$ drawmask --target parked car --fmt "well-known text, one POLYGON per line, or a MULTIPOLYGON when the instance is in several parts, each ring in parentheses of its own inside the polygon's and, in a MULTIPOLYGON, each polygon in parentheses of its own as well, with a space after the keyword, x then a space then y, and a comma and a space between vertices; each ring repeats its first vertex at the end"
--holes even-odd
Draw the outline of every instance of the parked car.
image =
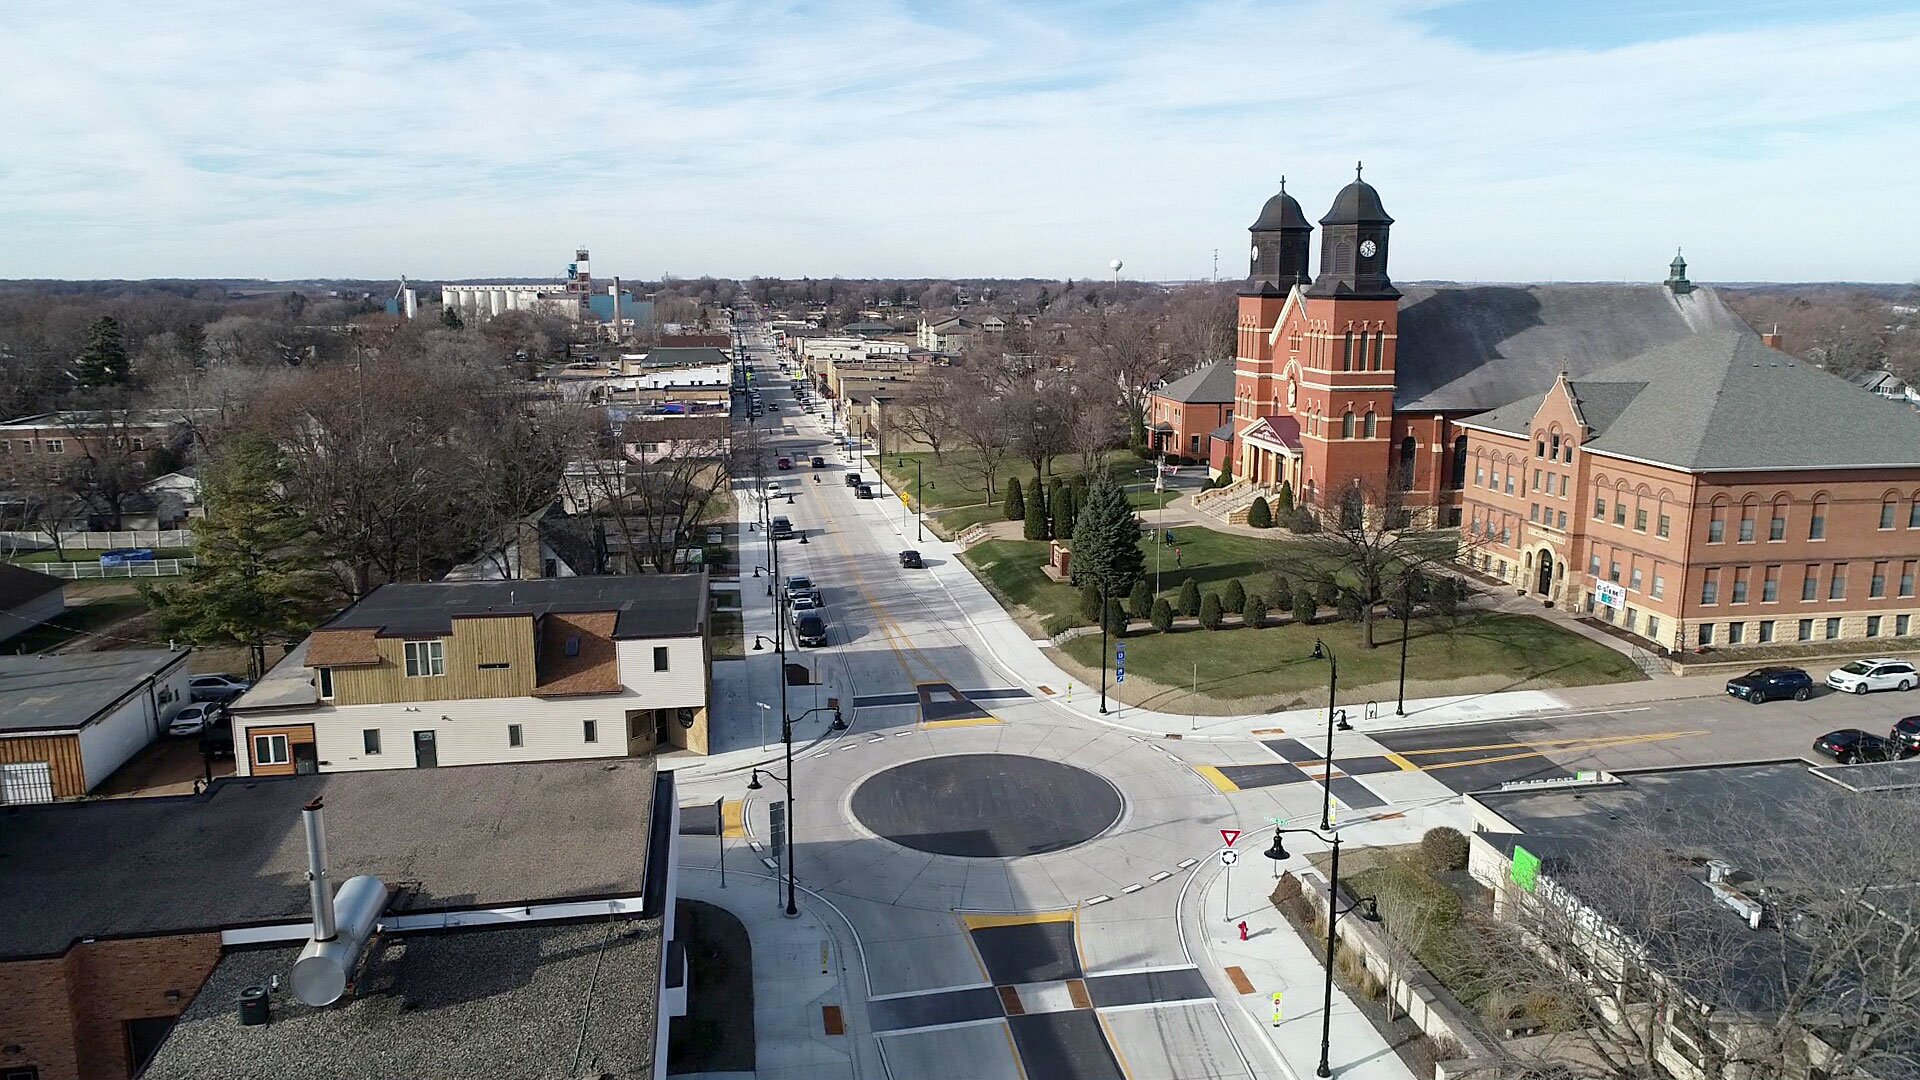
POLYGON ((904 550, 899 553, 899 563, 902 568, 917 569, 925 568, 921 554, 915 550, 904 550))
POLYGON ((865 483, 858 483, 855 488, 855 494, 857 499, 873 499, 875 496, 872 486, 865 483))
POLYGON ((189 681, 189 699, 193 702, 230 702, 245 693, 253 685, 250 681, 228 674, 206 674, 191 677, 189 681))
POLYGON ((817 604, 821 599, 820 591, 811 581, 810 577, 799 575, 787 576, 784 586, 786 592, 789 597, 806 596, 817 604))
POLYGON ((1907 691, 1920 684, 1920 673, 1911 662, 1887 658, 1872 658, 1852 662, 1830 672, 1826 679, 1827 685, 1836 689, 1863 695, 1870 690, 1893 689, 1907 691))
POLYGON ((1909 716, 1896 721, 1889 733, 1888 739, 1903 756, 1920 752, 1920 716, 1909 716))
POLYGON ((230 758, 234 757, 234 741, 230 714, 223 712, 214 723, 207 726, 200 734, 200 751, 204 756, 230 758))
POLYGON ((1850 764, 1893 760, 1898 755, 1895 747, 1887 740, 1859 729, 1848 728, 1830 732, 1817 738, 1812 745, 1816 751, 1831 757, 1842 764, 1850 764))
POLYGON ((1729 680, 1725 688, 1727 693, 1755 704, 1791 697, 1795 700, 1804 701, 1809 699, 1813 692, 1813 680, 1805 670, 1792 667, 1764 667, 1729 680))
POLYGON ((798 594, 789 597, 789 605, 793 611, 798 612, 820 609, 822 606, 815 597, 809 594, 798 594))
POLYGON ((778 458, 776 463, 778 468, 782 470, 789 470, 792 466, 792 462, 791 458, 782 456, 778 458))
POLYGON ((794 613, 793 630, 796 643, 803 647, 818 647, 827 645, 827 631, 824 616, 812 611, 794 613))
POLYGON ((225 707, 218 703, 209 702, 188 705, 176 713, 168 725, 168 735, 181 737, 200 735, 210 724, 217 723, 219 718, 225 711, 225 707))
POLYGON ((785 516, 776 516, 771 519, 770 528, 773 537, 776 541, 793 538, 794 533, 790 519, 785 516))
POLYGON ((764 494, 770 498, 777 498, 781 493, 781 485, 779 481, 775 480, 766 483, 764 490, 764 494))
POLYGON ((103 567, 108 567, 156 561, 154 551, 149 547, 115 549, 103 552, 99 558, 99 564, 103 567))
POLYGON ((824 457, 816 455, 811 458, 810 465, 814 468, 821 468, 826 466, 826 461, 824 457))
POLYGON ((843 474, 843 481, 846 487, 855 487, 859 485, 861 481, 857 472, 850 471, 843 474))

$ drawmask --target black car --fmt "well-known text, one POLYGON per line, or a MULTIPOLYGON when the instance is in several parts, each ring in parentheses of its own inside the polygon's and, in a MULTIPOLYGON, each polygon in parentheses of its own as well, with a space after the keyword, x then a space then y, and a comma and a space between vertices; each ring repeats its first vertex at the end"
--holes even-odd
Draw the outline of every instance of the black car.
POLYGON ((1920 752, 1920 716, 1910 716, 1901 719, 1894 724, 1887 738, 1903 756, 1920 752))
POLYGON ((858 473, 849 471, 843 474, 843 481, 846 486, 851 487, 857 486, 861 483, 858 473))
POLYGON ((1821 736, 1814 741, 1813 747, 1816 751, 1831 757, 1842 764, 1889 761, 1898 757, 1896 748, 1887 740, 1859 729, 1840 729, 1821 736))
POLYGON ((810 463, 811 467, 816 468, 823 468, 826 464, 826 459, 822 456, 812 456, 810 463))
POLYGON ((793 631, 796 642, 803 647, 818 647, 827 645, 827 632, 824 617, 809 611, 804 611, 797 614, 793 623, 793 631))
POLYGON ((857 499, 873 499, 875 496, 872 486, 865 483, 860 483, 855 486, 855 494, 857 499))
POLYGON ((1777 666, 1760 668, 1728 681, 1725 688, 1728 694, 1756 704, 1790 697, 1799 701, 1808 700, 1814 693, 1814 681, 1804 669, 1777 666))
POLYGON ((919 569, 925 566, 921 554, 916 550, 906 550, 899 553, 899 563, 902 568, 919 569))
POLYGON ((790 519, 785 516, 776 516, 771 519, 770 529, 775 540, 791 539, 794 535, 790 519))

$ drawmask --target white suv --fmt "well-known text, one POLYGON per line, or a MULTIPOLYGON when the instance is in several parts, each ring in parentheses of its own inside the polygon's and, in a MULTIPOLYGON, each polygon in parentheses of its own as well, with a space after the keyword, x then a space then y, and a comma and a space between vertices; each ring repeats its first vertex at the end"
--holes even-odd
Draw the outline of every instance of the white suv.
POLYGON ((1852 662, 1830 672, 1826 680, 1828 686, 1839 690, 1860 694, 1866 693, 1870 690, 1893 689, 1907 691, 1920 684, 1920 673, 1911 662, 1887 658, 1871 658, 1852 662))

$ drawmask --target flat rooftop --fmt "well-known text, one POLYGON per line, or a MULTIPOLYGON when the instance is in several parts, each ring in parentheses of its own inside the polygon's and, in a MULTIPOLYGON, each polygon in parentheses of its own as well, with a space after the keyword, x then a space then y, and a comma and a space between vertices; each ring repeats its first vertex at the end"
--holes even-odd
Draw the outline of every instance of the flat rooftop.
POLYGON ((0 808, 0 959, 61 955, 77 940, 287 924, 310 918, 301 807, 317 796, 325 798, 332 876, 337 883, 357 874, 376 874, 395 890, 390 913, 452 911, 548 901, 640 895, 644 887, 655 770, 651 759, 524 763, 220 780, 201 795, 0 808))
POLYGON ((34 655, 0 657, 0 732, 48 732, 76 730, 148 680, 189 657, 186 650, 147 649, 102 651, 54 656, 34 655))
POLYGON ((614 638, 697 636, 704 626, 707 602, 704 573, 585 576, 526 580, 384 584, 320 629, 377 629, 382 636, 443 636, 451 633, 453 618, 461 616, 602 612, 617 612, 614 638))
POLYGON ((1705 819, 1737 817, 1759 826, 1776 825, 1784 829, 1804 828, 1803 811, 1808 800, 1845 794, 1845 790, 1820 775, 1820 771, 1803 760, 1623 773, 1618 784, 1556 786, 1476 793, 1469 797, 1506 819, 1518 832, 1551 834, 1563 838, 1585 840, 1603 839, 1624 821, 1646 823, 1658 813, 1673 813, 1676 834, 1705 819))
POLYGON ((293 998, 286 975, 300 951, 295 947, 231 952, 223 958, 141 1075, 144 1080, 202 1080, 210 1076, 272 1080, 361 1080, 369 1076, 553 1080, 587 1077, 651 1078, 654 1074, 662 920, 623 918, 561 924, 378 936, 370 946, 352 993, 336 1005, 314 1009, 293 998), (236 1003, 241 989, 268 983, 277 973, 282 988, 271 993, 272 1022, 256 1026, 240 1025, 236 1003))

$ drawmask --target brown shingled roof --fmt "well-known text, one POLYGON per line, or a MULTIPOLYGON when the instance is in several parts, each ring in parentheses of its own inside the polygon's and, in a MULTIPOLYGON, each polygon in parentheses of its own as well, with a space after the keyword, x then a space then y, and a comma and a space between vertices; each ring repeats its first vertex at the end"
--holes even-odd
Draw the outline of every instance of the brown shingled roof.
POLYGON ((335 629, 317 631, 312 636, 306 662, 309 667, 337 667, 378 664, 381 660, 375 640, 377 629, 335 629))
POLYGON ((539 697, 616 693, 621 689, 615 645, 612 636, 615 630, 616 614, 612 612, 587 612, 583 613, 550 613, 542 617, 538 680, 532 695, 539 697), (567 645, 571 638, 578 642, 576 655, 567 655, 567 645))

